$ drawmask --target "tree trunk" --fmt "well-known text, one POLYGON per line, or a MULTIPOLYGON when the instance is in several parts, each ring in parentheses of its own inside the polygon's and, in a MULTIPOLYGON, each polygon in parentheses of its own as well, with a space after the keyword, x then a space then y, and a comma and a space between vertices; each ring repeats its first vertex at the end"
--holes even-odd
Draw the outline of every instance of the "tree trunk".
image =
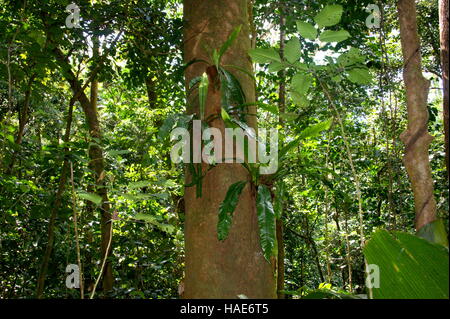
POLYGON ((442 76, 443 86, 443 116, 444 124, 445 146, 445 157, 447 172, 447 178, 450 178, 449 155, 449 35, 449 9, 448 0, 439 0, 439 13, 440 35, 441 59, 442 76))
MULTIPOLYGON (((111 229, 112 225, 109 201, 106 188, 105 187, 104 177, 105 177, 103 152, 100 146, 91 144, 89 149, 90 161, 89 165, 95 172, 94 176, 97 188, 97 194, 102 197, 101 216, 101 254, 102 258, 109 257, 113 248, 109 243, 111 235, 111 229), (107 253, 108 246, 110 246, 109 250, 107 253)), ((97 110, 98 92, 98 83, 97 76, 94 76, 91 83, 90 110, 89 115, 95 124, 90 130, 92 138, 101 139, 101 133, 97 110)), ((102 283, 102 287, 104 291, 112 290, 113 284, 113 279, 112 266, 111 262, 107 259, 105 265, 102 283)), ((95 59, 98 59, 99 55, 99 41, 98 37, 94 37, 93 42, 93 54, 95 59)), ((88 118, 88 113, 85 114, 88 118)))
MULTIPOLYGON (((219 206, 232 182, 250 180, 247 171, 239 164, 219 164, 207 173, 203 180, 203 195, 197 199, 195 186, 186 188, 185 195, 186 218, 185 223, 185 298, 235 298, 241 293, 250 298, 276 298, 276 282, 274 265, 265 260, 259 241, 259 231, 256 213, 256 189, 248 183, 242 192, 235 212, 228 238, 219 243, 217 236, 217 219, 219 206)), ((248 1, 231 0, 225 1, 207 0, 203 1, 185 0, 184 5, 185 26, 184 31, 184 61, 188 62, 194 59, 210 60, 204 48, 219 49, 236 26, 243 25, 239 36, 223 57, 222 64, 232 64, 253 72, 251 62, 247 54, 250 44, 248 9, 248 1)), ((220 90, 210 85, 207 98, 205 118, 212 114, 220 114, 220 90)), ((253 102, 255 98, 255 89, 253 81, 244 73, 232 71, 240 82, 248 102, 253 102)), ((186 86, 195 77, 206 71, 207 64, 195 63, 185 70, 186 86)), ((211 127, 217 127, 224 134, 224 122, 220 119, 215 119, 209 123, 211 127)), ((193 113, 198 107, 198 98, 188 102, 188 113, 193 113)), ((248 116, 247 122, 249 126, 256 127, 256 118, 248 116)), ((257 111, 254 106, 249 108, 249 113, 253 114, 257 111)), ((210 81, 215 80, 213 72, 210 72, 210 81)), ((207 164, 202 164, 205 173, 207 164)))
MULTIPOLYGON (((278 299, 285 299, 284 288, 284 281, 285 269, 284 264, 285 254, 283 232, 283 223, 282 214, 284 210, 284 206, 282 202, 280 218, 276 220, 276 226, 277 248, 278 253, 277 260, 277 295, 278 299)), ((286 20, 284 10, 284 3, 280 2, 279 6, 280 14, 280 59, 285 60, 284 56, 285 42, 285 34, 286 20)), ((279 94, 279 114, 285 113, 286 72, 285 68, 279 72, 280 79, 279 94)), ((279 122, 281 127, 284 128, 284 121, 280 115, 279 122)))
POLYGON ((411 182, 414 196, 416 218, 415 223, 416 231, 436 219, 436 203, 433 194, 433 183, 430 166, 428 149, 433 137, 428 132, 427 126, 428 120, 427 100, 429 87, 429 81, 423 77, 421 69, 420 43, 417 30, 416 11, 415 0, 399 0, 397 5, 399 16, 401 41, 404 64, 403 76, 406 90, 407 102, 408 123, 407 128, 400 136, 405 145, 405 152, 403 160, 411 182))
MULTIPOLYGON (((34 73, 30 76, 25 93, 24 100, 22 109, 18 104, 18 116, 19 124, 17 136, 14 143, 21 146, 23 137, 25 131, 25 127, 28 121, 29 106, 31 99, 32 87, 36 74, 34 73)), ((12 155, 11 161, 6 172, 8 175, 12 173, 15 162, 19 151, 15 150, 12 155)))
MULTIPOLYGON (((96 93, 95 86, 92 87, 91 97, 95 97, 94 103, 91 103, 79 81, 75 76, 66 57, 58 47, 55 47, 53 51, 59 64, 60 64, 64 75, 70 86, 75 98, 79 101, 84 112, 91 140, 95 143, 91 143, 88 149, 90 161, 89 166, 95 173, 96 194, 102 198, 102 204, 100 209, 101 213, 101 255, 104 259, 110 238, 112 224, 111 219, 110 207, 105 180, 104 162, 103 151, 101 147, 98 143, 102 138, 97 109, 96 93)), ((109 260, 105 266, 103 285, 103 290, 111 290, 113 285, 112 266, 109 260)), ((110 256, 112 249, 111 244, 106 256, 110 256)))
MULTIPOLYGON (((64 149, 65 154, 61 170, 60 178, 57 191, 55 196, 55 200, 51 207, 51 211, 47 234, 47 243, 40 269, 37 283, 36 296, 38 299, 42 298, 45 286, 45 283, 48 266, 53 248, 55 233, 56 220, 60 206, 61 206, 62 197, 65 187, 69 167, 68 154, 68 149, 66 146, 64 149)), ((71 99, 68 112, 66 124, 65 134, 63 139, 64 143, 68 143, 70 138, 70 134, 73 115, 73 106, 75 101, 71 99)))

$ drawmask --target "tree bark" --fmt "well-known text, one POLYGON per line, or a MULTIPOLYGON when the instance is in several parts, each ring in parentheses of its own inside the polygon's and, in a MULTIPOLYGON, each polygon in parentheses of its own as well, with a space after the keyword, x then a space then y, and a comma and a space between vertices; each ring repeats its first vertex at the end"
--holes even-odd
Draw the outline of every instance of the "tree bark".
POLYGON ((444 125, 445 147, 445 157, 447 172, 447 178, 450 179, 449 154, 449 35, 449 9, 448 0, 439 0, 439 14, 440 36, 440 46, 442 75, 443 87, 443 115, 444 125))
MULTIPOLYGON (((44 292, 46 276, 54 242, 56 221, 59 209, 61 205, 63 192, 64 192, 69 166, 69 162, 67 157, 68 153, 68 147, 64 147, 65 154, 61 170, 58 188, 55 196, 55 200, 52 205, 47 234, 47 243, 40 269, 37 283, 36 296, 40 300, 43 296, 43 292, 44 292)), ((63 139, 64 143, 68 143, 70 136, 73 114, 73 106, 75 101, 71 99, 68 112, 66 124, 65 134, 63 139)))
MULTIPOLYGON (((107 258, 104 269, 104 273, 102 283, 102 287, 104 291, 112 290, 113 284, 112 264, 108 259, 112 250, 112 245, 109 245, 112 224, 111 218, 109 201, 106 188, 105 187, 104 177, 105 177, 103 152, 99 145, 90 145, 89 152, 91 161, 89 165, 95 172, 94 176, 97 188, 97 194, 102 197, 101 218, 101 257, 107 256, 107 258), (110 246, 109 250, 107 253, 108 246, 110 246)), ((89 116, 95 117, 92 119, 95 124, 92 128, 90 126, 91 137, 97 139, 101 139, 101 133, 97 110, 98 94, 98 83, 97 76, 94 76, 91 83, 90 109, 89 116)), ((94 37, 93 42, 93 55, 95 60, 98 60, 99 56, 99 41, 98 37, 94 37)))
MULTIPOLYGON (((96 194, 102 198, 102 204, 100 208, 101 214, 101 257, 105 256, 110 238, 112 224, 111 219, 110 207, 105 180, 105 176, 103 151, 101 147, 98 143, 102 138, 97 108, 96 94, 94 85, 94 90, 91 94, 91 98, 95 97, 94 103, 87 97, 82 86, 71 69, 67 59, 59 48, 55 47, 53 50, 58 62, 62 67, 64 75, 70 86, 75 98, 80 102, 84 113, 89 130, 89 134, 93 143, 91 143, 88 150, 90 161, 89 166, 95 173, 96 194)), ((111 261, 107 261, 103 281, 103 289, 106 291, 112 289, 113 281, 111 261)), ((109 257, 112 250, 112 244, 107 252, 109 257)))
MULTIPOLYGON (((195 186, 186 188, 185 195, 186 218, 185 223, 185 298, 235 298, 241 293, 250 298, 276 298, 276 282, 274 265, 265 260, 259 241, 259 231, 256 213, 256 188, 248 183, 242 192, 234 215, 228 238, 221 242, 217 239, 217 220, 219 205, 223 200, 230 185, 238 181, 245 181, 250 179, 246 170, 239 164, 219 164, 207 173, 203 180, 203 195, 197 199, 195 186)), ((194 59, 210 60, 204 48, 218 49, 225 41, 236 26, 243 25, 239 36, 223 57, 222 64, 232 64, 253 72, 251 62, 247 54, 250 44, 248 9, 248 1, 231 0, 225 1, 208 0, 202 1, 184 0, 184 61, 188 62, 194 59)), ((211 84, 207 98, 205 119, 212 114, 220 114, 220 90, 211 84)), ((233 72, 240 82, 248 102, 253 102, 255 98, 254 82, 242 72, 233 72)), ((186 87, 194 77, 206 72, 207 64, 195 63, 185 70, 186 87)), ((218 128, 224 137, 224 122, 219 118, 210 122, 209 126, 218 128)), ((193 98, 188 100, 188 113, 193 113, 198 107, 198 98, 193 98)), ((256 117, 247 116, 247 125, 256 128, 256 117)), ((213 67, 209 67, 210 83, 217 80, 214 74, 213 67)), ((250 115, 257 111, 253 105, 249 110, 250 115)), ((206 171, 206 164, 202 164, 204 174, 206 171)), ((189 183, 189 174, 185 177, 189 183)))
POLYGON ((428 149, 429 145, 433 138, 428 132, 427 124, 428 120, 427 100, 429 87, 429 81, 423 77, 421 69, 420 40, 418 36, 416 16, 416 6, 414 0, 399 0, 397 4, 399 17, 401 42, 404 61, 403 77, 405 85, 407 101, 408 124, 406 130, 399 136, 405 145, 405 152, 403 160, 411 182, 414 195, 415 209, 416 218, 415 223, 416 231, 436 219, 436 203, 433 194, 433 183, 430 166, 428 149))

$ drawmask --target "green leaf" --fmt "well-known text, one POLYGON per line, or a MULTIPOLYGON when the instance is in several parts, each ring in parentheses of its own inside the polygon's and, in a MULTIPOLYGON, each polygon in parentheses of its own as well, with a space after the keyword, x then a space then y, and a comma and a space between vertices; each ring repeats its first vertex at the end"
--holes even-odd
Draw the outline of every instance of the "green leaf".
POLYGON ((324 130, 326 130, 330 128, 332 122, 332 118, 328 120, 314 125, 312 125, 303 130, 297 138, 287 144, 280 150, 279 154, 279 158, 283 158, 289 151, 297 147, 301 141, 305 139, 314 137, 318 135, 324 130))
POLYGON ((300 133, 300 138, 304 139, 318 136, 322 131, 327 130, 329 129, 332 123, 332 119, 328 119, 327 121, 321 122, 317 124, 309 126, 300 133))
POLYGON ((294 90, 291 90, 290 93, 292 99, 294 103, 295 104, 300 106, 301 107, 306 107, 309 105, 309 101, 307 98, 306 94, 302 94, 294 90))
POLYGON ((259 185, 257 193, 257 212, 261 246, 265 257, 267 261, 269 261, 273 251, 275 243, 275 215, 271 201, 271 195, 269 189, 264 185, 259 185))
POLYGON ((378 299, 449 299, 449 260, 448 249, 442 246, 413 235, 401 232, 395 232, 391 235, 386 230, 378 230, 373 235, 366 245, 363 250, 368 263, 377 265, 379 268, 380 282, 379 288, 372 288, 373 298, 378 299))
POLYGON ((298 38, 297 37, 293 37, 286 43, 284 52, 286 60, 290 63, 293 63, 300 59, 301 53, 300 42, 298 38))
POLYGON ((296 21, 297 29, 300 35, 305 38, 310 40, 314 40, 317 38, 317 34, 318 32, 316 28, 314 28, 314 26, 308 23, 301 21, 296 21))
POLYGON ((154 182, 149 180, 145 180, 143 181, 139 181, 130 183, 127 187, 129 189, 133 189, 142 188, 153 184, 154 182))
POLYGON ((320 28, 336 25, 341 19, 341 18, 343 11, 343 7, 340 5, 327 5, 314 17, 314 21, 317 23, 320 28))
POLYGON ((272 73, 277 72, 285 68, 283 64, 280 62, 275 61, 271 63, 270 62, 268 69, 268 71, 272 73))
POLYGON ((127 154, 131 152, 130 150, 108 150, 107 152, 109 156, 114 157, 118 155, 120 155, 127 154))
POLYGON ((151 215, 140 213, 138 213, 133 217, 138 220, 142 220, 147 222, 154 223, 156 222, 156 217, 151 215))
POLYGON ((363 63, 365 59, 361 54, 360 50, 352 47, 349 51, 342 54, 337 58, 337 63, 344 67, 358 63, 363 63))
POLYGON ((209 82, 208 77, 206 73, 203 73, 201 79, 199 86, 199 97, 200 115, 200 119, 203 120, 204 118, 206 103, 208 90, 209 82))
POLYGON ((231 185, 228 190, 224 200, 220 205, 219 210, 217 229, 218 235, 218 239, 223 240, 227 238, 232 222, 232 218, 233 214, 238 202, 241 193, 246 184, 246 181, 240 181, 231 185))
POLYGON ((221 67, 219 69, 219 75, 221 83, 221 100, 222 108, 225 108, 229 112, 232 107, 238 107, 245 103, 245 95, 240 84, 240 83, 234 75, 221 67))
POLYGON ((279 114, 280 118, 284 120, 290 122, 288 121, 293 121, 298 118, 299 115, 296 113, 290 112, 286 112, 288 113, 281 113, 279 114))
POLYGON ((371 82, 372 78, 368 70, 368 69, 359 68, 355 68, 347 71, 349 75, 348 78, 351 82, 358 84, 368 84, 371 82))
POLYGON ((277 105, 274 104, 258 103, 258 109, 262 109, 273 114, 277 115, 279 112, 277 105))
POLYGON ((242 25, 239 25, 239 26, 235 28, 226 41, 224 42, 219 51, 218 58, 218 63, 216 66, 217 68, 223 55, 236 39, 241 29, 242 25))
POLYGON ((227 112, 224 108, 221 108, 221 116, 224 122, 228 122, 231 121, 231 118, 227 112))
POLYGON ((293 77, 291 81, 291 86, 293 90, 303 95, 307 93, 310 87, 312 82, 312 76, 308 74, 298 73, 293 76, 293 77))
POLYGON ((254 62, 264 64, 264 63, 268 63, 276 61, 277 62, 281 62, 281 60, 278 52, 273 48, 254 48, 256 49, 251 49, 249 50, 249 54, 253 60, 254 62))
POLYGON ((81 192, 77 194, 79 195, 78 196, 83 199, 88 200, 92 202, 98 206, 102 203, 102 197, 94 193, 91 193, 81 192))
POLYGON ((444 246, 448 248, 448 242, 447 235, 444 224, 442 219, 438 219, 424 226, 417 232, 417 236, 428 240, 428 241, 436 243, 444 246))
POLYGON ((334 31, 330 30, 326 30, 319 35, 319 40, 323 42, 340 42, 345 40, 349 38, 350 34, 345 30, 341 29, 342 30, 334 31))

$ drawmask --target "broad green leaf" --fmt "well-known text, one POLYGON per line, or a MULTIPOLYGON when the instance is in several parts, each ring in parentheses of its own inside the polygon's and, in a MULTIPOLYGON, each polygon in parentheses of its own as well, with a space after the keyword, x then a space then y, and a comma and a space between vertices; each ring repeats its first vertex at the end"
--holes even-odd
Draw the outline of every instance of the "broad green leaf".
POLYGON ((279 62, 275 61, 271 63, 270 62, 268 69, 269 72, 273 73, 278 72, 283 69, 285 68, 283 64, 279 62))
POLYGON ((297 37, 293 37, 286 43, 284 53, 286 59, 289 63, 293 63, 297 61, 300 57, 301 55, 300 42, 298 38, 297 37))
POLYGON ((132 183, 128 184, 127 188, 132 189, 134 189, 146 187, 155 183, 149 180, 143 180, 145 181, 130 182, 132 183))
POLYGON ((218 58, 218 63, 216 66, 217 68, 220 63, 220 61, 223 55, 236 39, 241 29, 242 25, 239 25, 239 26, 235 28, 226 41, 224 42, 219 51, 218 58))
POLYGON ((242 191, 246 184, 246 181, 240 181, 231 185, 228 190, 224 200, 220 205, 219 210, 217 229, 218 235, 218 240, 223 240, 227 238, 232 222, 232 217, 239 200, 239 197, 242 191))
POLYGON ((332 118, 328 120, 314 125, 309 126, 300 133, 300 138, 304 139, 318 136, 322 131, 327 130, 329 129, 332 123, 332 118))
POLYGON ((300 35, 305 38, 311 40, 315 40, 317 37, 318 30, 312 25, 308 23, 301 21, 296 21, 297 29, 300 35))
POLYGON ((301 107, 306 107, 309 105, 309 101, 307 98, 306 94, 302 94, 294 90, 291 90, 290 93, 292 99, 294 103, 295 104, 301 107))
POLYGON ((428 241, 443 245, 444 246, 448 248, 448 242, 447 235, 444 224, 442 219, 438 219, 424 226, 417 232, 417 236, 428 240, 428 241))
POLYGON ((120 155, 127 154, 131 152, 130 150, 108 150, 107 152, 109 156, 114 157, 118 155, 120 155))
POLYGON ((102 203, 102 197, 97 194, 93 193, 80 192, 79 194, 78 192, 78 196, 83 199, 88 200, 92 202, 98 206, 102 203))
POLYGON ((200 115, 200 119, 203 120, 204 118, 206 103, 208 90, 209 82, 208 77, 206 73, 203 73, 201 79, 199 86, 199 97, 200 115))
POLYGON ((221 83, 221 100, 222 108, 225 108, 227 112, 233 107, 239 107, 243 105, 245 101, 245 95, 240 84, 240 83, 234 75, 223 68, 221 66, 219 69, 219 75, 221 83))
POLYGON ((341 18, 343 11, 343 7, 340 5, 327 5, 314 17, 314 21, 317 23, 320 28, 336 25, 341 19, 341 18))
POLYGON ((280 112, 279 111, 277 105, 273 104, 258 103, 258 109, 262 109, 276 115, 280 112))
POLYGON ((298 73, 293 76, 293 77, 291 81, 291 86, 293 90, 303 95, 307 93, 310 87, 312 82, 312 76, 308 74, 298 73))
POLYGON ((257 193, 257 212, 261 246, 265 257, 267 261, 269 261, 273 251, 275 243, 275 215, 272 204, 271 199, 271 195, 269 189, 264 185, 259 185, 257 193))
POLYGON ((276 61, 277 62, 281 62, 281 60, 278 52, 273 48, 254 48, 256 49, 251 49, 249 50, 249 54, 253 60, 254 62, 264 64, 264 63, 268 63, 276 61))
POLYGON ((297 138, 287 144, 280 150, 279 154, 279 158, 283 158, 289 151, 297 147, 301 141, 305 139, 314 137, 320 134, 320 132, 321 132, 330 128, 332 122, 332 118, 328 120, 314 125, 312 125, 303 130, 297 138))
POLYGON ((380 281, 379 288, 372 288, 373 297, 377 299, 449 299, 449 258, 448 249, 439 244, 435 244, 416 236, 401 232, 395 232, 391 235, 386 230, 378 230, 373 235, 366 245, 363 250, 368 264, 373 264, 377 265, 379 269, 380 281))
POLYGON ((134 217, 136 219, 141 220, 152 223, 156 222, 156 217, 151 215, 141 213, 137 213, 134 217))
POLYGON ((340 29, 342 30, 334 31, 330 30, 326 30, 321 33, 319 37, 319 40, 323 42, 340 42, 345 40, 349 38, 350 34, 345 30, 340 29))
POLYGON ((284 120, 290 122, 288 121, 292 121, 298 118, 299 115, 297 113, 289 112, 287 113, 281 113, 279 114, 280 118, 284 120))
POLYGON ((352 65, 358 63, 363 63, 365 59, 361 54, 360 50, 352 47, 349 51, 342 54, 337 58, 337 63, 345 67, 346 66, 352 65))
POLYGON ((359 68, 355 68, 347 71, 349 75, 348 78, 351 82, 358 84, 368 84, 371 82, 372 78, 370 74, 368 69, 359 68))
POLYGON ((44 32, 43 32, 39 30, 32 30, 31 32, 30 30, 29 36, 35 40, 39 45, 39 46, 43 48, 45 44, 46 40, 46 36, 45 36, 44 32))

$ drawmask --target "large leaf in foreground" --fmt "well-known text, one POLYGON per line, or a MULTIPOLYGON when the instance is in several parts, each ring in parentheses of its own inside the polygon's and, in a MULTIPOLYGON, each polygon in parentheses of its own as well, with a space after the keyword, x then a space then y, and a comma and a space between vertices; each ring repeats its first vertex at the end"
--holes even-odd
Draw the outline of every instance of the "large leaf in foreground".
POLYGON ((327 5, 314 17, 314 21, 317 23, 320 28, 336 25, 341 19, 341 18, 343 11, 343 7, 340 5, 327 5))
POLYGON ((240 181, 231 185, 228 190, 224 200, 220 205, 219 210, 218 222, 217 226, 218 238, 219 240, 223 240, 227 238, 229 231, 231 226, 233 213, 236 207, 241 193, 246 184, 246 181, 240 181))
POLYGON ((448 249, 442 246, 413 235, 401 232, 394 232, 393 235, 384 230, 377 230, 364 248, 364 254, 367 260, 368 264, 376 264, 379 268, 380 281, 379 288, 372 288, 373 297, 376 299, 436 299, 449 298, 449 260, 448 249))
POLYGON ((275 244, 275 215, 271 200, 271 195, 269 189, 263 185, 259 185, 257 195, 257 212, 259 228, 260 236, 260 241, 262 249, 264 253, 264 257, 269 261, 275 244))

